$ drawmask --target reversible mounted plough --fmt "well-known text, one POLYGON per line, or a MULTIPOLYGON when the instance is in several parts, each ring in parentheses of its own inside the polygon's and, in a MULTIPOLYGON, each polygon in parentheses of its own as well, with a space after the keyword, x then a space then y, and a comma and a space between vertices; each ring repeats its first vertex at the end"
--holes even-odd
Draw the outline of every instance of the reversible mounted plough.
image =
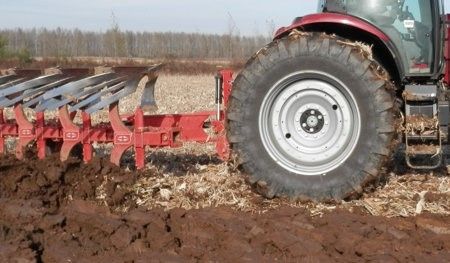
POLYGON ((216 95, 217 109, 211 111, 183 114, 151 115, 157 108, 154 95, 160 64, 148 68, 138 67, 107 67, 68 69, 53 68, 44 70, 3 70, 0 79, 0 153, 5 153, 5 139, 16 138, 15 156, 19 159, 23 159, 25 150, 35 143, 38 157, 43 160, 51 151, 60 153, 60 161, 66 161, 77 146, 81 146, 83 160, 88 163, 93 157, 93 144, 101 144, 112 143, 111 162, 119 166, 123 154, 129 149, 134 149, 136 169, 145 168, 145 148, 180 147, 183 142, 215 143, 218 155, 225 160, 229 155, 229 148, 226 137, 224 120, 226 107, 231 90, 233 72, 225 70, 219 72, 216 78, 216 95), (141 102, 133 113, 119 113, 119 101, 137 91, 139 85, 144 85, 141 102), (92 125, 91 116, 102 110, 108 110, 109 122, 92 125), (58 111, 57 118, 46 118, 46 112, 58 111), (5 112, 6 108, 12 108, 13 117, 7 118, 5 112), (36 116, 32 118, 24 113, 28 108, 36 116), (77 115, 81 122, 74 121, 77 115), (209 127, 213 132, 208 132, 209 127))

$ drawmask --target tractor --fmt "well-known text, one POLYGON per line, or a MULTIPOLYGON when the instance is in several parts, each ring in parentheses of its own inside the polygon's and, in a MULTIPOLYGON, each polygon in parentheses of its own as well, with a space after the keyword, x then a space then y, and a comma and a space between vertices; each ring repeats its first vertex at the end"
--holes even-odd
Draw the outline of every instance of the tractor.
POLYGON ((252 183, 267 197, 280 195, 321 200, 339 200, 361 194, 365 186, 380 179, 386 166, 400 142, 405 142, 404 159, 409 167, 422 170, 439 168, 446 160, 445 151, 448 140, 449 111, 448 88, 450 77, 448 30, 449 16, 444 15, 443 1, 434 0, 324 0, 319 2, 319 13, 296 18, 290 26, 280 28, 276 33, 274 41, 254 55, 234 81, 227 117, 228 137, 232 148, 237 154, 252 183))
POLYGON ((84 161, 89 162, 95 153, 92 144, 112 144, 111 162, 120 166, 122 157, 127 150, 133 149, 137 169, 145 168, 145 148, 181 147, 183 142, 214 143, 220 158, 236 160, 248 176, 248 180, 260 193, 269 198, 284 196, 317 200, 340 200, 359 196, 369 184, 380 180, 399 145, 406 145, 401 153, 406 164, 413 169, 428 170, 445 166, 449 129, 450 46, 448 39, 450 15, 444 15, 443 1, 433 0, 324 0, 319 3, 319 13, 296 18, 291 25, 279 29, 272 42, 252 56, 240 73, 234 79, 231 70, 221 70, 216 77, 216 108, 205 112, 155 115, 151 113, 156 107, 154 92, 159 65, 146 68, 109 67, 69 69, 58 68, 44 69, 11 69, 2 71, 0 77, 0 153, 5 152, 5 139, 16 138, 16 157, 24 159, 26 148, 33 143, 37 146, 38 157, 43 158, 55 152, 65 162, 78 146, 84 161), (145 79, 141 103, 133 113, 119 113, 119 100, 137 91, 141 79, 145 79), (93 124, 90 115, 107 108, 109 115, 109 123, 93 124), (4 115, 5 108, 11 108, 15 118, 4 115), (25 108, 35 113, 34 120, 24 113, 25 108), (58 111, 58 118, 47 116, 48 111, 58 111))

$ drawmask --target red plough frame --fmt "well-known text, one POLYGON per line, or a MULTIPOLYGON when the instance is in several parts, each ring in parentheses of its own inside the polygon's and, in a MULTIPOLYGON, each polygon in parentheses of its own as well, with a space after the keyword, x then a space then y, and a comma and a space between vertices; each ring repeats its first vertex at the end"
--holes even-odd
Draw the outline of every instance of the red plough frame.
POLYGON ((119 111, 118 102, 109 106, 109 124, 92 125, 91 116, 85 112, 81 111, 82 125, 78 125, 73 122, 75 114, 70 114, 66 105, 58 109, 58 120, 46 120, 44 112, 36 112, 36 121, 30 121, 25 115, 21 104, 17 103, 13 109, 15 119, 5 119, 4 110, 0 108, 0 154, 5 153, 5 139, 9 137, 17 139, 15 155, 19 159, 23 159, 25 150, 31 143, 36 142, 38 157, 42 159, 46 158, 49 141, 55 142, 60 145, 60 161, 66 161, 76 145, 82 144, 83 160, 88 163, 94 156, 93 143, 113 143, 110 161, 118 166, 125 151, 133 149, 135 153, 135 162, 137 170, 145 168, 145 148, 181 147, 184 142, 215 143, 218 156, 225 160, 229 158, 230 151, 225 128, 226 111, 232 87, 233 73, 229 70, 223 70, 219 72, 220 81, 221 105, 217 111, 211 111, 182 114, 152 115, 145 115, 142 108, 138 107, 133 114, 121 115, 119 111), (208 135, 204 129, 208 126, 212 127, 213 135, 208 135))

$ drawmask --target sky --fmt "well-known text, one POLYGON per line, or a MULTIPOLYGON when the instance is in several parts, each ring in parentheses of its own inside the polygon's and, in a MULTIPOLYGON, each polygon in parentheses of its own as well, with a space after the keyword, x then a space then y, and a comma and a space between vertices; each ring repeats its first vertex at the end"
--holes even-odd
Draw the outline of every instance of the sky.
MULTIPOLYGON (((280 0, 276 1, 262 0, 113 0, 1 0, 0 11, 0 28, 27 28, 40 27, 55 28, 59 27, 71 29, 76 28, 93 31, 104 31, 111 27, 113 14, 122 30, 143 31, 161 31, 212 33, 222 34, 227 32, 231 24, 235 24, 241 35, 268 35, 273 25, 277 27, 288 25, 295 17, 315 12, 317 7, 317 0, 280 0)), ((445 0, 447 8, 450 11, 450 0, 445 0)))

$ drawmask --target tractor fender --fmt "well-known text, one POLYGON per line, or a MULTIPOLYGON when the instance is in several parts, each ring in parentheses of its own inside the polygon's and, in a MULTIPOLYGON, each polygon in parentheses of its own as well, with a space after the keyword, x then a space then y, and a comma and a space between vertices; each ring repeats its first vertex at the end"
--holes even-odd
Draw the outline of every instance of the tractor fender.
POLYGON ((312 32, 316 31, 321 32, 325 32, 347 38, 351 35, 351 40, 365 42, 367 42, 375 47, 379 50, 384 61, 379 61, 389 72, 394 79, 399 80, 404 79, 404 67, 401 61, 401 56, 399 51, 393 43, 388 35, 374 25, 366 21, 353 16, 343 14, 331 13, 320 13, 309 15, 295 19, 291 25, 278 29, 275 34, 274 41, 288 35, 293 29, 312 32), (348 36, 342 35, 342 32, 346 32, 348 36), (346 27, 339 32, 339 28, 341 28, 346 27))

